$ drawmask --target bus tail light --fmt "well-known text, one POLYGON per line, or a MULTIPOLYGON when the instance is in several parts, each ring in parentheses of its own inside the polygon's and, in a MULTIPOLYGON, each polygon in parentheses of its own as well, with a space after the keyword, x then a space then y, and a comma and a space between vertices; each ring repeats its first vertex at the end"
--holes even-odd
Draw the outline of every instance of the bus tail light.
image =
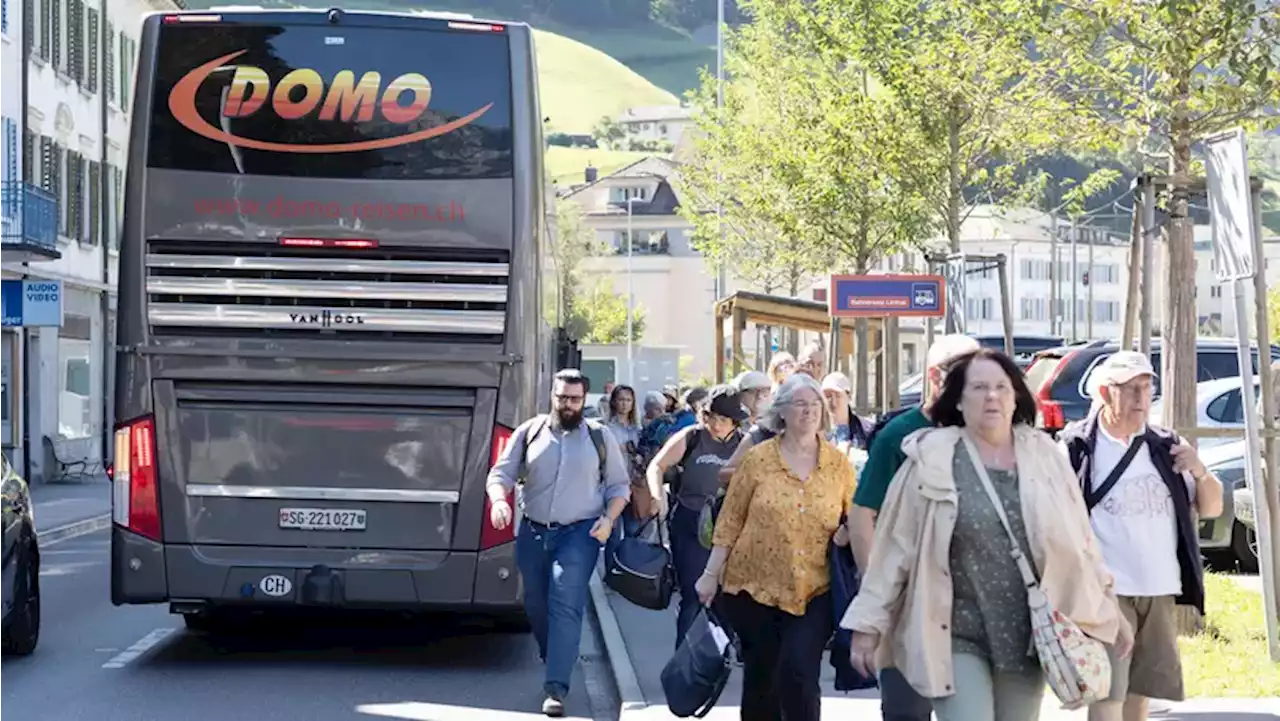
POLYGON ((161 528, 157 481, 155 432, 154 421, 151 417, 143 417, 117 427, 115 433, 115 460, 113 466, 113 523, 154 541, 161 541, 161 528))
POLYGON ((370 249, 378 247, 378 241, 373 239, 347 238, 286 237, 282 237, 278 239, 280 245, 288 247, 344 248, 351 249, 370 249))
MULTIPOLYGON (((486 490, 483 511, 480 544, 480 550, 486 550, 515 540, 516 528, 514 515, 515 501, 515 494, 514 490, 507 492, 507 500, 509 507, 513 509, 513 517, 506 528, 499 530, 492 525, 491 518, 491 503, 486 490)), ((497 462, 512 437, 513 430, 496 424, 493 430, 491 449, 491 468, 497 462)))

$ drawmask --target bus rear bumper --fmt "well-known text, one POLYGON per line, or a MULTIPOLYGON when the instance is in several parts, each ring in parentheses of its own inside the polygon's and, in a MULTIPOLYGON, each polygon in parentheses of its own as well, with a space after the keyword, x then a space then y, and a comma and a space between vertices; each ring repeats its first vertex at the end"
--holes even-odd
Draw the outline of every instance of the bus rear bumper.
POLYGON ((515 562, 514 542, 480 552, 371 550, 351 549, 159 544, 118 528, 113 530, 112 600, 117 604, 172 602, 185 610, 216 606, 283 607, 298 606, 376 610, 453 611, 504 614, 521 611, 521 585, 515 562), (145 559, 136 571, 129 563, 134 556, 145 559))

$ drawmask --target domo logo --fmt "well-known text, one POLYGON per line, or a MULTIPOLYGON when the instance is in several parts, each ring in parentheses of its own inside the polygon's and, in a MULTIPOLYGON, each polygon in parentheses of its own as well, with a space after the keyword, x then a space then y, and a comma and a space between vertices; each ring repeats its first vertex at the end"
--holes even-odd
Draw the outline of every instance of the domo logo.
POLYGON ((285 576, 277 574, 273 574, 263 577, 259 583, 259 589, 266 595, 277 597, 284 596, 290 593, 292 589, 292 583, 290 579, 285 576))

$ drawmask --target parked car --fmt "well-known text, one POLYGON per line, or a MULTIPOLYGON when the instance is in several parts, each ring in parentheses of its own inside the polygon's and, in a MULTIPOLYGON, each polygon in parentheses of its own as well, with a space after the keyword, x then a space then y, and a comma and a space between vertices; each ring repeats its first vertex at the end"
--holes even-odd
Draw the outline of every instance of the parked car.
POLYGON ((1254 558, 1250 567, 1256 567, 1259 552, 1258 547, 1257 524, 1254 506, 1254 500, 1251 487, 1247 484, 1234 490, 1232 494, 1237 521, 1247 529, 1247 545, 1254 558))
POLYGON ((37 646, 40 629, 39 552, 29 489, 24 479, 13 470, 7 458, 0 456, 3 490, 3 610, 1 651, 6 655, 29 655, 37 646))
MULTIPOLYGON (((1014 359, 1016 364, 1025 371, 1035 359, 1037 353, 1043 350, 1060 346, 1064 340, 1061 336, 1024 334, 1013 336, 1014 359)), ((902 382, 899 389, 900 407, 907 407, 920 404, 923 393, 923 373, 917 373, 902 382)), ((1004 350, 1004 334, 977 334, 972 336, 984 347, 1004 350)))
MULTIPOLYGON (((1243 433, 1245 420, 1241 378, 1236 377, 1211 380, 1197 384, 1196 395, 1196 408, 1197 426, 1204 428, 1238 429, 1243 433)), ((1198 439, 1198 448, 1204 449, 1230 443, 1237 439, 1205 437, 1198 439)), ((1162 400, 1156 400, 1149 413, 1149 423, 1160 424, 1162 416, 1162 400)), ((1254 386, 1254 398, 1259 392, 1260 384, 1255 377, 1254 386)))
MULTIPOLYGON (((1026 373, 1028 382, 1036 396, 1038 408, 1037 425, 1054 434, 1068 423, 1086 417, 1092 401, 1087 385, 1094 369, 1108 357, 1120 349, 1118 342, 1101 340, 1040 351, 1026 373)), ((1198 338, 1197 343, 1197 383, 1222 378, 1238 377, 1240 373, 1236 339, 1198 338)), ((1152 339, 1151 357, 1154 368, 1161 369, 1161 339, 1152 339)), ((1280 347, 1271 345, 1270 360, 1280 360, 1280 347)), ((1253 349, 1253 369, 1256 374, 1258 351, 1253 349)), ((1156 397, 1160 395, 1161 383, 1158 377, 1155 385, 1156 397)))
POLYGON ((1253 527, 1252 500, 1245 477, 1245 441, 1241 439, 1205 449, 1199 454, 1206 467, 1219 478, 1223 485, 1223 512, 1218 518, 1202 520, 1200 524, 1200 542, 1202 553, 1216 565, 1232 567, 1238 564, 1242 572, 1257 573, 1256 537, 1253 527), (1240 504, 1242 499, 1247 505, 1244 509, 1240 504))

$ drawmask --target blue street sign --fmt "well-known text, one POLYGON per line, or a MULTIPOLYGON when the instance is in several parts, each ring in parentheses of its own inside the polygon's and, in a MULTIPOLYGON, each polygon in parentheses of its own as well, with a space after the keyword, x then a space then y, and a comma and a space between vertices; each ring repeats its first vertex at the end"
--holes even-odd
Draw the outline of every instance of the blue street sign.
POLYGON ((833 275, 831 279, 830 299, 830 314, 834 317, 940 317, 944 315, 946 306, 946 278, 938 275, 833 275))
POLYGON ((0 295, 3 305, 3 327, 29 327, 42 326, 61 327, 63 319, 63 288, 61 280, 2 280, 0 295))

